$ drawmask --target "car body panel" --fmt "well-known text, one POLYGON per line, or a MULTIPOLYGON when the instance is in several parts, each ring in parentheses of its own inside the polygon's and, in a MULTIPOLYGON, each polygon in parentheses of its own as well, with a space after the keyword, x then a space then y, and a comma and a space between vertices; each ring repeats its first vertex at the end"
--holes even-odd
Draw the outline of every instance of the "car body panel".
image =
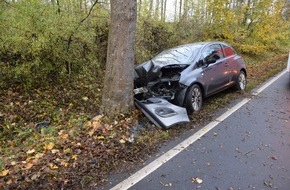
MULTIPOLYGON (((171 104, 180 107, 185 107, 185 100, 189 87, 194 84, 198 84, 202 90, 203 97, 207 97, 211 95, 236 84, 240 71, 243 70, 246 74, 246 66, 241 56, 238 55, 231 46, 223 42, 201 42, 199 43, 187 44, 166 50, 157 55, 153 59, 135 67, 134 76, 134 95, 136 105, 141 109, 146 110, 147 116, 150 115, 151 120, 158 119, 158 118, 152 109, 154 103, 148 104, 144 102, 151 98, 159 98, 167 101, 167 106, 171 107, 171 104)), ((165 128, 173 125, 164 124, 165 128)), ((183 114, 182 109, 179 114, 183 114)), ((158 126, 163 126, 159 122, 158 126)))
POLYGON ((289 53, 288 59, 287 70, 290 75, 290 51, 289 53))
POLYGON ((135 100, 135 104, 156 126, 160 128, 167 129, 174 125, 184 123, 188 123, 189 119, 185 108, 177 106, 171 103, 170 103, 166 100, 159 98, 150 98, 144 101, 135 100))

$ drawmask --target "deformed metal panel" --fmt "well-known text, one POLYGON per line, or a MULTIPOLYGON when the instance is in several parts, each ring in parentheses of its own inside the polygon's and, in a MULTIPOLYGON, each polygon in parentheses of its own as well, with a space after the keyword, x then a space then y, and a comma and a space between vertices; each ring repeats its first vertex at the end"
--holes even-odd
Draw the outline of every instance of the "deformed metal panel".
POLYGON ((148 98, 150 99, 140 101, 136 99, 135 98, 135 103, 136 105, 146 116, 148 118, 158 127, 165 129, 167 129, 173 126, 174 125, 183 123, 187 123, 190 121, 189 120, 186 109, 182 107, 177 106, 171 103, 164 99, 158 98, 148 98))

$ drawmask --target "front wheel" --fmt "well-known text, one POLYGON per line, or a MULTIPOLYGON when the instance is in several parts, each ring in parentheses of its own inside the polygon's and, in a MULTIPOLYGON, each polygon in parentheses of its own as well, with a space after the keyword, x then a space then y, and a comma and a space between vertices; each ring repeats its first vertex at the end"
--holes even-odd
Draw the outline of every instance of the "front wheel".
POLYGON ((200 110, 202 106, 203 101, 203 97, 202 92, 200 88, 197 84, 195 84, 191 86, 188 91, 185 98, 185 106, 187 110, 188 114, 192 114, 191 113, 200 111, 200 110))
POLYGON ((246 75, 244 71, 240 71, 239 76, 238 74, 238 78, 236 82, 235 88, 238 90, 245 91, 247 82, 246 81, 246 75))

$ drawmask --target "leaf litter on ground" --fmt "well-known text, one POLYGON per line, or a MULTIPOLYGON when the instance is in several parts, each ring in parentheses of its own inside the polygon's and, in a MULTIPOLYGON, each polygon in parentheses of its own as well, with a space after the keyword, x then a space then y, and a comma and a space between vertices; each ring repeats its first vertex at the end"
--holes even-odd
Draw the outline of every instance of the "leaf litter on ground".
MULTIPOLYGON (((124 169, 128 170, 135 165, 131 163, 144 162, 147 156, 159 148, 160 143, 168 140, 181 133, 204 123, 213 116, 212 104, 217 104, 216 109, 227 103, 219 101, 225 92, 205 101, 204 109, 199 113, 191 117, 191 125, 177 126, 168 131, 165 136, 163 131, 155 127, 146 120, 140 111, 136 110, 126 115, 120 115, 115 121, 110 122, 102 115, 98 113, 101 91, 96 91, 92 89, 100 89, 101 84, 89 90, 76 83, 72 84, 55 85, 51 87, 42 87, 29 92, 19 87, 13 88, 0 92, 1 103, 0 124, 3 128, 0 135, 0 188, 17 189, 28 189, 32 187, 39 189, 56 189, 60 187, 66 189, 72 188, 79 189, 86 187, 86 189, 94 188, 107 182, 106 178, 111 172, 124 169), (49 121, 49 125, 36 131, 35 126, 43 121, 49 121)), ((261 77, 256 79, 252 72, 260 72, 259 76, 265 76, 264 71, 250 65, 248 69, 251 83, 256 83, 261 77)), ((196 183, 202 183, 201 179, 197 177, 191 180, 196 183)), ((224 101, 228 101, 236 95, 234 94, 224 101)))

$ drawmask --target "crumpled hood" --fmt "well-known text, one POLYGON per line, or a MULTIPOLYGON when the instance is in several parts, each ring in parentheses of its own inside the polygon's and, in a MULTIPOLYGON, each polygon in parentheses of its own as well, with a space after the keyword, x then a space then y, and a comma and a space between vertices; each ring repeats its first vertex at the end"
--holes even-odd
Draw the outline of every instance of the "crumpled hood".
POLYGON ((142 64, 135 67, 134 72, 134 80, 136 85, 137 83, 137 86, 142 86, 155 79, 160 75, 160 71, 163 67, 168 66, 175 66, 186 65, 178 63, 176 60, 170 60, 170 61, 163 59, 165 60, 156 60, 158 61, 152 60, 148 61, 142 64))

